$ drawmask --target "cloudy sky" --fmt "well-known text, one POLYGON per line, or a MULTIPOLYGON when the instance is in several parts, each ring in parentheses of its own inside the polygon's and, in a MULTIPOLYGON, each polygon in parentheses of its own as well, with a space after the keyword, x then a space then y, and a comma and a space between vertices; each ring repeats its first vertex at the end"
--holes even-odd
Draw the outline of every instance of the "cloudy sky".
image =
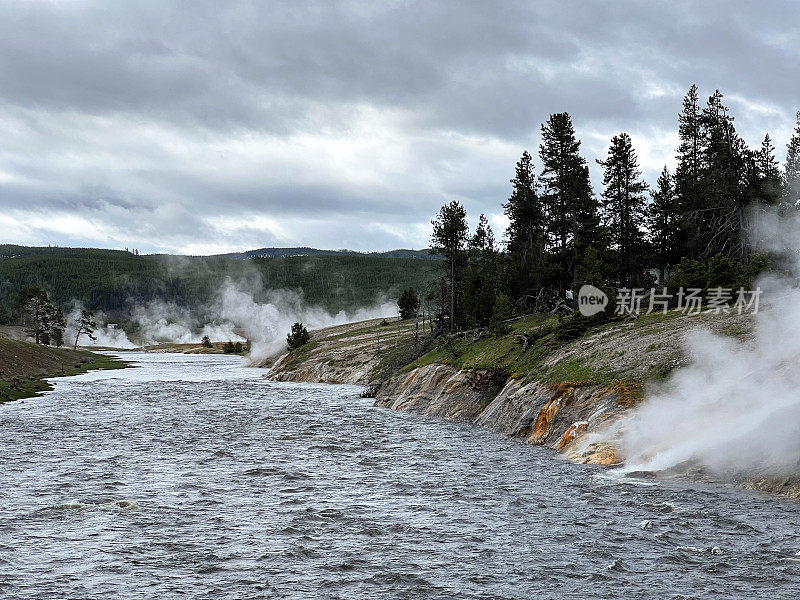
POLYGON ((0 2, 0 243, 78 245, 203 254, 270 246, 307 246, 369 250, 426 246, 432 216, 445 201, 462 200, 473 220, 484 211, 499 230, 515 162, 524 148, 537 153, 540 123, 552 112, 571 112, 597 188, 600 174, 594 159, 604 156, 610 137, 623 130, 631 133, 649 182, 661 167, 674 162, 676 115, 688 86, 697 82, 704 97, 721 88, 745 139, 754 146, 769 130, 782 160, 800 100, 800 2, 775 2, 467 2, 424 1, 284 2, 17 2, 0 2))

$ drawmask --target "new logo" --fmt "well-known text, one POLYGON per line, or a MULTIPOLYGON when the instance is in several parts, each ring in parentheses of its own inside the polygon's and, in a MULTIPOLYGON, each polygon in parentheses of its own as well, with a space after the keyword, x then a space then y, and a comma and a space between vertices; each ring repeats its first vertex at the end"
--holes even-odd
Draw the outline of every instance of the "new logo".
POLYGON ((578 300, 578 307, 581 314, 587 317, 589 317, 603 311, 608 303, 608 297, 602 290, 590 285, 584 285, 579 289, 578 300))

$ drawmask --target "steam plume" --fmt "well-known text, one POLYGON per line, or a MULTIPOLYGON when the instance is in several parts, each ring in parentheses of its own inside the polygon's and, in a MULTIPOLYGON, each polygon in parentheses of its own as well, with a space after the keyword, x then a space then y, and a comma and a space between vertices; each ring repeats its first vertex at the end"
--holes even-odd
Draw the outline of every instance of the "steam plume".
POLYGON ((762 289, 762 310, 757 314, 753 339, 742 341, 704 331, 694 331, 684 341, 691 364, 678 371, 627 418, 618 423, 615 430, 629 469, 664 470, 687 462, 702 466, 719 475, 757 474, 770 475, 800 474, 800 309, 800 296, 795 277, 800 272, 797 250, 800 246, 799 219, 779 219, 774 213, 760 216, 755 233, 761 246, 775 254, 782 266, 792 276, 763 278, 757 283, 762 289))

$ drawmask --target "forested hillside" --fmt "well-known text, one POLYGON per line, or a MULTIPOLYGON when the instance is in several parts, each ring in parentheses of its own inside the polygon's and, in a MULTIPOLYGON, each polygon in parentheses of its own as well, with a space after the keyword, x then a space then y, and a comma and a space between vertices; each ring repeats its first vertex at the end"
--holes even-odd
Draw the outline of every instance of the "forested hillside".
POLYGON ((0 245, 0 319, 8 321, 23 287, 35 285, 46 290, 57 305, 64 306, 78 299, 91 309, 124 316, 132 303, 142 303, 157 299, 175 302, 188 308, 200 306, 212 298, 226 277, 248 281, 257 293, 261 281, 265 289, 286 289, 301 293, 309 304, 319 305, 332 312, 355 309, 375 303, 381 296, 396 297, 409 285, 422 290, 435 277, 436 261, 350 253, 340 253, 273 258, 239 259, 220 257, 194 257, 155 255, 139 255, 133 252, 95 249, 40 248, 0 245))

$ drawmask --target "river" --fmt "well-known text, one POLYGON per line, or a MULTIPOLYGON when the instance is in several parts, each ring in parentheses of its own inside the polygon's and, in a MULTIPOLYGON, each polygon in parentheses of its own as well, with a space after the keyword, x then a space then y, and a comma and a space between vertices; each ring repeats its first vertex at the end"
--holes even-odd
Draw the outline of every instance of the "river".
POLYGON ((568 464, 547 450, 498 437, 487 430, 376 408, 353 387, 268 382, 261 370, 245 368, 237 357, 130 353, 138 368, 90 373, 55 381, 55 390, 37 398, 0 405, 0 596, 7 598, 525 598, 797 598, 800 583, 800 503, 725 487, 617 479, 601 470, 568 464))

